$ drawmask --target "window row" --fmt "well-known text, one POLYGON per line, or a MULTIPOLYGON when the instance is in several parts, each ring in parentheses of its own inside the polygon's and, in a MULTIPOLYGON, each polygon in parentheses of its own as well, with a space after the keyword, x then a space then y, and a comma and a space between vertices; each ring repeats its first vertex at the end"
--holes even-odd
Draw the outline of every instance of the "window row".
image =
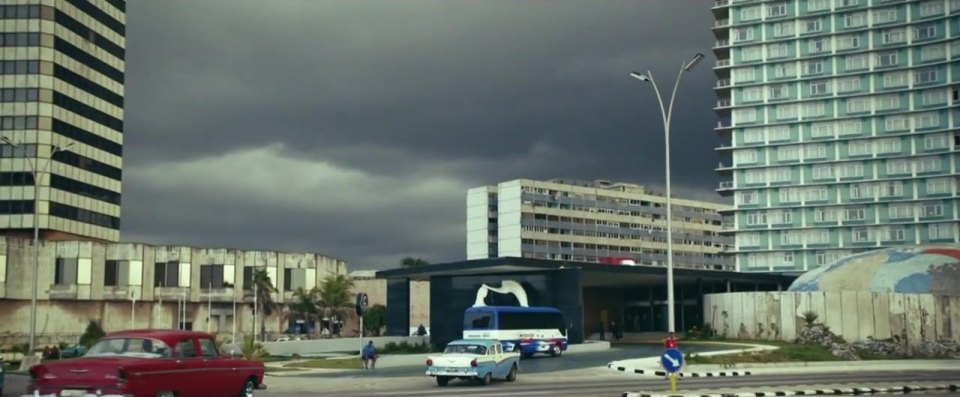
MULTIPOLYGON (((830 16, 815 16, 792 20, 781 21, 765 25, 760 24, 740 27, 731 29, 731 36, 734 42, 748 42, 761 39, 763 29, 767 29, 767 38, 783 38, 832 32, 831 28, 858 29, 894 23, 906 18, 905 11, 896 7, 873 10, 873 24, 869 23, 870 16, 868 12, 859 12, 837 15, 835 19, 830 16)), ((741 9, 741 17, 746 13, 751 14, 749 19, 740 19, 745 22, 759 19, 759 8, 748 7, 741 9)), ((785 7, 782 3, 778 4, 774 3, 771 10, 778 13, 775 17, 786 16, 785 7), (779 14, 780 10, 785 13, 779 14)), ((919 29, 929 26, 936 26, 937 22, 931 22, 914 28, 919 29)), ((940 12, 925 16, 943 15, 942 2, 940 12)))
MULTIPOLYGON (((828 148, 827 144, 806 144, 781 146, 771 150, 751 149, 738 150, 734 152, 734 162, 736 166, 770 164, 776 162, 787 162, 811 160, 835 160, 833 147, 829 148, 831 155, 827 155, 828 148)), ((910 148, 911 142, 898 137, 893 138, 865 139, 846 142, 846 152, 849 157, 901 154, 905 148, 910 148)), ((950 134, 929 134, 919 140, 918 149, 926 151, 945 149, 950 149, 950 134)), ((842 151, 842 144, 837 145, 842 151)))
MULTIPOLYGON (((834 232, 823 229, 796 231, 780 231, 778 240, 776 235, 761 235, 761 233, 738 233, 736 239, 738 248, 767 247, 767 238, 772 238, 780 246, 786 246, 823 245, 834 244, 832 237, 856 243, 881 242, 914 242, 914 231, 911 227, 899 226, 882 226, 878 227, 860 227, 834 232)), ((956 225, 951 223, 931 223, 933 224, 922 225, 920 230, 926 229, 925 235, 921 239, 941 240, 954 238, 956 234, 956 225)))
MULTIPOLYGON (((843 78, 816 80, 804 82, 774 83, 770 85, 745 87, 737 90, 740 94, 738 104, 756 103, 765 101, 794 100, 818 97, 828 97, 834 95, 849 95, 862 92, 860 88, 869 88, 871 84, 869 76, 854 76, 843 78)), ((921 82, 926 83, 938 80, 940 74, 937 69, 925 69, 914 71, 895 71, 876 75, 875 89, 900 89, 909 88, 921 82)), ((955 89, 943 87, 941 88, 930 88, 916 91, 916 97, 922 106, 946 105, 951 94, 955 89)))
MULTIPOLYGON (((842 61, 837 62, 835 69, 832 58, 824 57, 802 60, 795 60, 762 66, 745 66, 734 69, 732 73, 733 83, 740 84, 746 84, 769 80, 780 80, 832 74, 856 73, 910 66, 921 66, 923 62, 941 61, 946 59, 946 48, 944 43, 922 47, 916 52, 913 64, 908 64, 909 54, 907 50, 894 50, 871 53, 854 54, 841 57, 842 61)), ((955 41, 950 44, 952 53, 954 58, 960 56, 960 45, 955 41)), ((915 83, 921 84, 929 80, 929 76, 916 76, 915 83)), ((946 72, 942 72, 940 76, 945 76, 946 72)))
MULTIPOLYGON (((801 118, 818 118, 831 117, 835 115, 834 104, 829 101, 813 101, 800 104, 795 103, 738 108, 734 110, 732 121, 736 123, 776 122, 797 120, 801 118), (768 117, 764 117, 764 112, 769 112, 768 117)), ((901 94, 880 94, 882 95, 865 96, 838 100, 839 110, 838 115, 854 115, 905 110, 909 109, 909 96, 901 94)), ((936 112, 916 113, 911 116, 899 116, 903 123, 907 123, 907 118, 911 118, 916 128, 935 128, 941 126, 941 114, 936 112)), ((861 124, 859 120, 846 120, 839 123, 826 123, 816 124, 815 127, 826 127, 831 128, 831 132, 825 132, 813 136, 833 136, 832 127, 844 123, 852 123, 861 124)), ((861 133, 860 128, 844 129, 851 134, 861 133)), ((899 128, 894 125, 889 129, 894 130, 899 128)))
MULTIPOLYGON (((747 184, 779 183, 790 182, 798 182, 805 179, 813 182, 834 181, 838 179, 853 178, 873 177, 872 166, 861 162, 848 162, 837 164, 820 164, 809 167, 792 167, 786 166, 761 169, 749 169, 742 172, 742 183, 747 184)), ((930 156, 913 159, 890 159, 885 162, 886 176, 907 175, 915 173, 928 173, 949 170, 949 161, 945 168, 941 157, 930 156)))
MULTIPOLYGON (((886 214, 890 221, 909 221, 909 220, 940 217, 944 215, 945 209, 949 212, 949 205, 939 201, 929 201, 917 203, 892 203, 887 207, 886 214)), ((874 209, 863 206, 848 206, 846 207, 820 207, 813 209, 812 216, 808 215, 806 221, 810 223, 816 223, 846 221, 865 221, 873 218, 874 209)), ((747 212, 743 217, 745 226, 788 226, 800 224, 804 210, 770 210, 766 211, 747 212)))
POLYGON ((27 74, 38 74, 40 69, 40 62, 33 60, 19 60, 15 61, 0 61, 0 75, 27 74))

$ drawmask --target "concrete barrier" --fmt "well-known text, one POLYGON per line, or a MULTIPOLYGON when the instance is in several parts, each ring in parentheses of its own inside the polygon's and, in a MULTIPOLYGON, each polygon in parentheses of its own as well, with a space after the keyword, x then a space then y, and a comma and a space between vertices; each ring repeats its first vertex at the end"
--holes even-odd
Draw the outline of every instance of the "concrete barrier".
MULTIPOLYGON (((290 356, 294 355, 307 356, 322 355, 332 353, 348 353, 357 354, 361 347, 361 341, 357 338, 337 338, 333 339, 323 339, 279 342, 266 342, 262 344, 270 355, 277 356, 290 356)), ((423 337, 367 337, 363 339, 363 345, 372 340, 378 349, 382 349, 386 344, 391 342, 399 344, 405 341, 410 344, 416 344, 425 343, 429 344, 430 338, 427 336, 423 337)))

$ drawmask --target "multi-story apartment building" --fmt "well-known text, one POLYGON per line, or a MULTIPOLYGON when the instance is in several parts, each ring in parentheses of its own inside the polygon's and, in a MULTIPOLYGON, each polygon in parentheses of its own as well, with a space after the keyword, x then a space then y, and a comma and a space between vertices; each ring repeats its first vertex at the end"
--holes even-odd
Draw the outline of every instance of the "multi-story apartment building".
MULTIPOLYGON (((607 258, 629 258, 639 265, 666 265, 667 257, 665 196, 650 191, 639 185, 604 181, 583 182, 558 179, 543 181, 520 179, 472 189, 467 192, 467 259, 477 259, 503 257, 524 257, 573 261, 602 262, 607 258)), ((674 266, 679 267, 724 270, 730 268, 732 261, 720 254, 731 246, 730 237, 721 236, 722 220, 719 211, 727 206, 715 203, 675 198, 672 200, 673 220, 674 266)))
POLYGON ((118 241, 119 235, 124 89, 125 30, 125 0, 0 0, 0 147, 0 234, 30 236, 36 221, 44 239, 87 239, 118 241), (34 171, 40 171, 36 182, 34 171))
MULTIPOLYGON (((320 285, 323 279, 332 275, 347 275, 345 261, 319 254, 237 250, 180 246, 155 246, 131 243, 105 243, 89 241, 47 241, 40 245, 38 275, 34 270, 35 249, 30 240, 0 236, 0 336, 0 345, 27 342, 33 283, 39 282, 37 332, 40 344, 71 341, 83 331, 85 323, 91 319, 100 320, 107 331, 134 328, 186 328, 221 333, 250 334, 253 330, 253 276, 255 268, 265 270, 276 290, 270 297, 276 306, 264 323, 267 333, 275 334, 289 330, 302 330, 284 304, 294 301, 294 292, 300 288, 307 290, 320 285)), ((357 329, 354 324, 346 329, 357 329)))
POLYGON ((717 170, 727 177, 717 191, 734 197, 733 226, 737 270, 746 271, 807 271, 855 252, 901 244, 958 243, 958 185, 960 134, 960 0, 806 0, 742 1, 716 0, 714 6, 717 62, 716 66, 719 124, 715 130, 727 141, 718 150, 725 158, 717 170))

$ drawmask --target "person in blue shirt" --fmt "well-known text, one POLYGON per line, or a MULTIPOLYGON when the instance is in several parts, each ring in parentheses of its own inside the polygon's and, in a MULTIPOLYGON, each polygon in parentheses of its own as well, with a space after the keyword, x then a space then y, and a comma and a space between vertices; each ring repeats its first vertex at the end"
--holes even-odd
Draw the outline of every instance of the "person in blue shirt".
POLYGON ((375 368, 375 364, 377 356, 373 341, 369 341, 368 344, 363 347, 361 354, 361 358, 364 364, 364 369, 370 369, 375 368))

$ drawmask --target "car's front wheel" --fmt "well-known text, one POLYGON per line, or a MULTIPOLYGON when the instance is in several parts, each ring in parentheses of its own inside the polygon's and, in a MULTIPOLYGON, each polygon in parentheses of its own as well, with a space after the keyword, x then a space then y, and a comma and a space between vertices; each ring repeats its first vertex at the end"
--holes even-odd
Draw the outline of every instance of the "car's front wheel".
POLYGON ((450 380, 450 378, 449 377, 441 376, 437 376, 436 379, 438 386, 447 386, 450 380))
POLYGON ((253 397, 256 389, 256 385, 254 379, 248 377, 245 381, 241 390, 239 397, 253 397))
POLYGON ((479 379, 480 384, 483 385, 489 385, 492 381, 492 373, 488 372, 485 376, 479 379))

